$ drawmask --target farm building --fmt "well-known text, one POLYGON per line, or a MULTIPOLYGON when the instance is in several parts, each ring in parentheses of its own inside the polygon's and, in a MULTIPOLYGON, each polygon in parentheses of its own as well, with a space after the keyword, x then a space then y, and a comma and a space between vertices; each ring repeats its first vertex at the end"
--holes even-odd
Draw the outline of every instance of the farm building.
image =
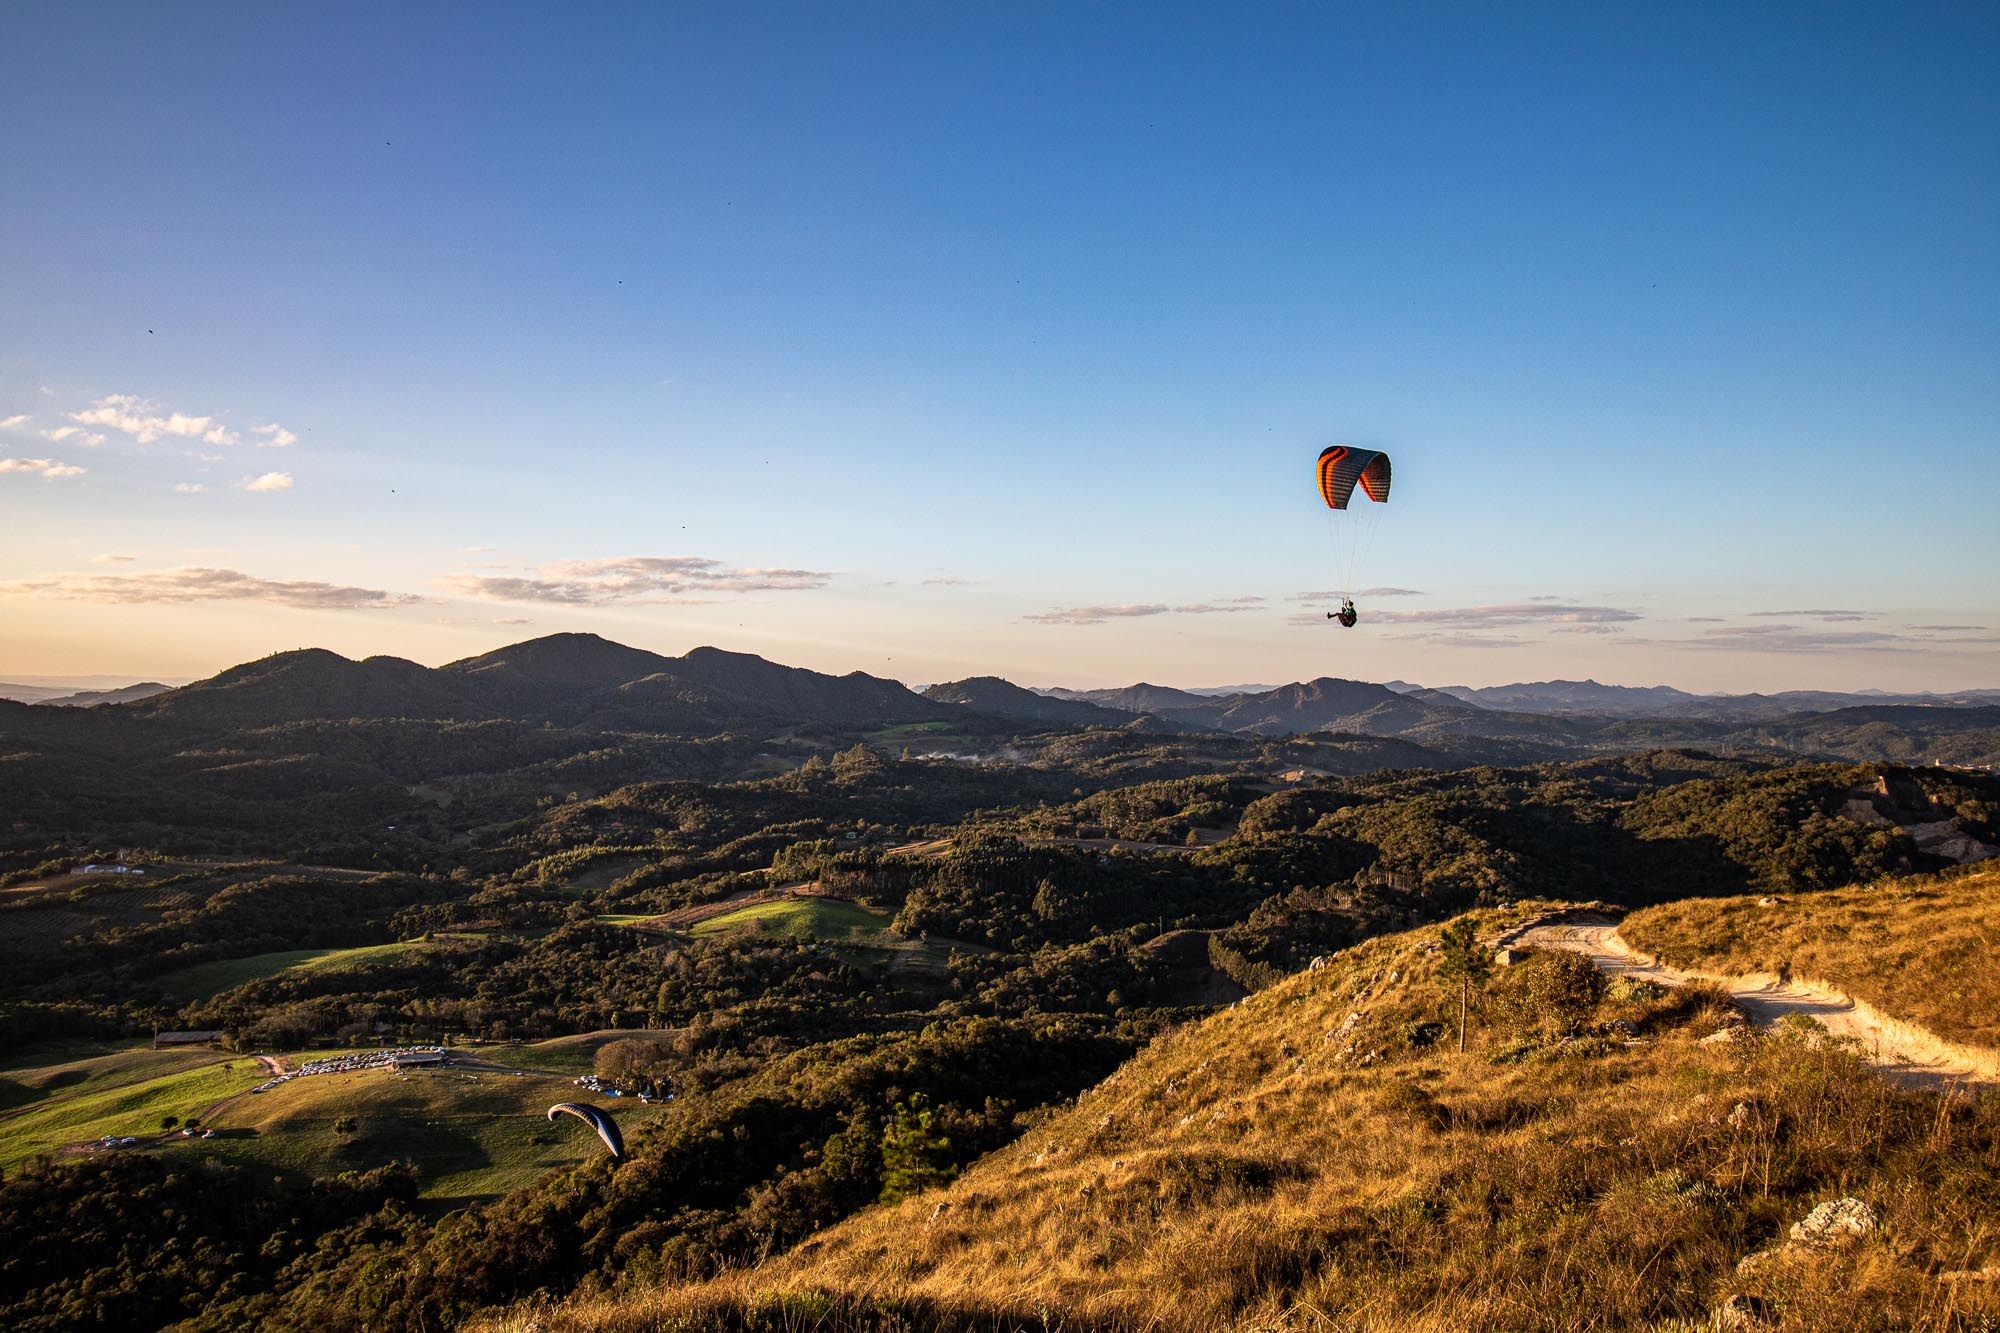
POLYGON ((444 1052, 428 1051, 398 1052, 391 1057, 391 1066, 399 1070, 413 1068, 439 1066, 445 1062, 446 1058, 444 1052))
POLYGON ((191 1030, 187 1031, 168 1031, 156 1032, 153 1044, 156 1049, 170 1046, 211 1044, 220 1042, 226 1034, 220 1030, 191 1030))

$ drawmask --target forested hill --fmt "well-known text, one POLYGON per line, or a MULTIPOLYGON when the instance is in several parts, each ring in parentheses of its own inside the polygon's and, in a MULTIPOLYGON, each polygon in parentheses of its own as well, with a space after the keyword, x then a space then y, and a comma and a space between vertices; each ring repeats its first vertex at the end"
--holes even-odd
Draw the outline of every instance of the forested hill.
POLYGON ((676 659, 620 645, 591 634, 561 634, 518 644, 434 669, 394 657, 373 657, 357 662, 325 650, 307 649, 274 655, 127 706, 135 714, 200 726, 249 727, 323 718, 547 721, 565 725, 606 713, 624 724, 678 734, 712 734, 739 726, 796 724, 875 725, 941 719, 945 710, 899 684, 857 672, 837 677, 704 646, 676 659))
POLYGON ((922 695, 932 701, 1019 720, 1083 726, 1126 726, 1134 720, 1129 714, 1081 700, 1069 700, 1040 694, 996 677, 984 676, 928 686, 922 695))
POLYGON ((1227 730, 1267 734, 1291 734, 1322 730, 1352 731, 1367 734, 1401 735, 1429 724, 1476 712, 1467 705, 1412 699, 1378 684, 1326 677, 1258 694, 1228 696, 1193 707, 1179 707, 1164 711, 1173 719, 1227 730))

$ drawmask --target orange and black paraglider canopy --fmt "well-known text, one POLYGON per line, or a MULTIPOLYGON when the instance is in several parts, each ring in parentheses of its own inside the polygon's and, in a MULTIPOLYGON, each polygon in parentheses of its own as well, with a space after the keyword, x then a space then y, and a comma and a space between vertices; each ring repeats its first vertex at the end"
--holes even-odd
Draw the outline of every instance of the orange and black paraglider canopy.
POLYGON ((1357 482, 1369 499, 1376 502, 1387 502, 1391 482, 1391 463, 1387 453, 1335 444, 1323 450, 1318 457, 1317 474, 1320 493, 1327 506, 1335 510, 1346 510, 1357 482))

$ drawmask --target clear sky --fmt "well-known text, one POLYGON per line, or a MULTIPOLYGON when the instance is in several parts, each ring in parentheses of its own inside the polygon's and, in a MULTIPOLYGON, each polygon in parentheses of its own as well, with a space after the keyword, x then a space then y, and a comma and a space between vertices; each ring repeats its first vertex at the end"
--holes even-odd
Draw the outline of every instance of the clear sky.
POLYGON ((2000 6, 1967 5, 467 5, 9 4, 0 17, 0 675, 190 676, 302 644, 437 663, 540 633, 584 629, 668 653, 709 642, 823 670, 866 670, 916 683, 989 672, 1032 684, 1276 682, 1321 675, 1476 684, 1562 676, 1709 689, 2000 687, 2000 6), (1311 465, 1330 441, 1387 449, 1397 465, 1350 632, 1324 621, 1337 574, 1311 465))

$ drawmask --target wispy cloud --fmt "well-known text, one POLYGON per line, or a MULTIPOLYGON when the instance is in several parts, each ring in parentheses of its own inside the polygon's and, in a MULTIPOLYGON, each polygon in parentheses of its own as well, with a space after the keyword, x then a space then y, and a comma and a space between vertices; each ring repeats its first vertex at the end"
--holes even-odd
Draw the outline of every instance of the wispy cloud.
POLYGON ((1642 618, 1638 613, 1622 608, 1550 602, 1537 599, 1525 602, 1438 610, 1375 612, 1373 618, 1394 623, 1476 628, 1505 626, 1602 624, 1636 621, 1642 618))
POLYGON ((1786 618, 1813 618, 1825 622, 1856 622, 1880 617, 1880 612, 1839 609, 1812 609, 1802 610, 1760 611, 1748 613, 1751 618, 1781 619, 1786 618))
POLYGON ((1698 647, 1760 652, 1793 653, 1832 650, 1891 652, 1928 652, 1982 646, 2000 641, 2000 637, 1964 634, 1984 628, 1977 626, 1913 626, 1904 631, 1885 629, 1829 630, 1783 624, 1731 625, 1708 630, 1688 643, 1698 647))
POLYGON ((1423 631, 1409 635, 1408 639, 1439 647, 1488 649, 1493 648, 1512 649, 1530 646, 1530 641, 1510 634, 1479 633, 1465 630, 1444 630, 1440 631, 1423 631))
POLYGON ((718 595, 820 589, 833 575, 824 571, 772 568, 737 568, 711 558, 689 557, 637 557, 562 561, 541 567, 534 576, 460 575, 446 580, 446 586, 460 594, 506 601, 591 605, 622 603, 665 603, 703 601, 718 595))
POLYGON ((461 547, 461 552, 468 553, 487 553, 491 552, 495 549, 491 546, 479 545, 461 547))
POLYGON ((203 492, 207 489, 203 483, 183 482, 175 485, 173 489, 176 493, 185 494, 195 494, 203 492))
POLYGON ((1117 619, 1148 617, 1168 614, 1172 608, 1162 604, 1122 604, 1059 608, 1022 617, 1026 622, 1059 625, 1094 625, 1117 619))
POLYGON ((115 394, 96 399, 90 408, 68 414, 71 420, 82 424, 99 426, 132 436, 139 443, 150 443, 168 436, 199 439, 214 445, 230 445, 240 442, 238 434, 210 415, 195 415, 162 409, 159 405, 134 395, 115 394))
POLYGON ((38 475, 47 481, 83 475, 86 468, 46 458, 0 458, 0 473, 20 473, 38 475))
MULTIPOLYGON (((1427 594, 1419 590, 1391 587, 1375 587, 1358 590, 1353 595, 1360 598, 1386 598, 1423 596, 1427 594)), ((1339 590, 1316 590, 1297 593, 1293 599, 1299 602, 1316 604, 1340 600, 1343 595, 1339 590)))
POLYGON ((1267 602, 1263 596, 1242 595, 1214 599, 1205 602, 1173 605, 1157 603, 1082 606, 1056 608, 1022 617, 1028 623, 1059 625, 1096 625, 1119 619, 1141 618, 1165 615, 1203 615, 1235 613, 1260 609, 1267 602))
POLYGON ((92 558, 93 563, 101 564, 122 563, 127 563, 135 561, 136 557, 128 555, 104 553, 97 555, 92 558))
POLYGON ((294 477, 288 472, 272 471, 253 477, 247 477, 238 484, 240 488, 248 492, 265 493, 277 492, 292 489, 294 484, 294 477))
POLYGON ((425 600, 414 596, 315 581, 265 579, 231 569, 187 567, 127 574, 65 573, 40 578, 0 582, 0 595, 25 596, 61 600, 133 604, 232 601, 262 602, 309 610, 371 610, 414 604, 425 600))
POLYGON ((921 582, 923 586, 938 586, 949 587, 970 586, 978 582, 971 579, 953 576, 939 576, 923 579, 921 582))
POLYGON ((296 434, 276 423, 270 423, 253 427, 253 434, 262 438, 257 439, 253 442, 260 447, 284 448, 296 444, 299 438, 296 434))
POLYGON ((11 430, 20 428, 29 422, 31 418, 28 414, 16 414, 0 420, 0 430, 11 430))
POLYGON ((1262 596, 1249 595, 1216 599, 1208 602, 1175 606, 1172 610, 1178 614, 1210 614, 1242 612, 1258 609, 1266 601, 1262 596))

